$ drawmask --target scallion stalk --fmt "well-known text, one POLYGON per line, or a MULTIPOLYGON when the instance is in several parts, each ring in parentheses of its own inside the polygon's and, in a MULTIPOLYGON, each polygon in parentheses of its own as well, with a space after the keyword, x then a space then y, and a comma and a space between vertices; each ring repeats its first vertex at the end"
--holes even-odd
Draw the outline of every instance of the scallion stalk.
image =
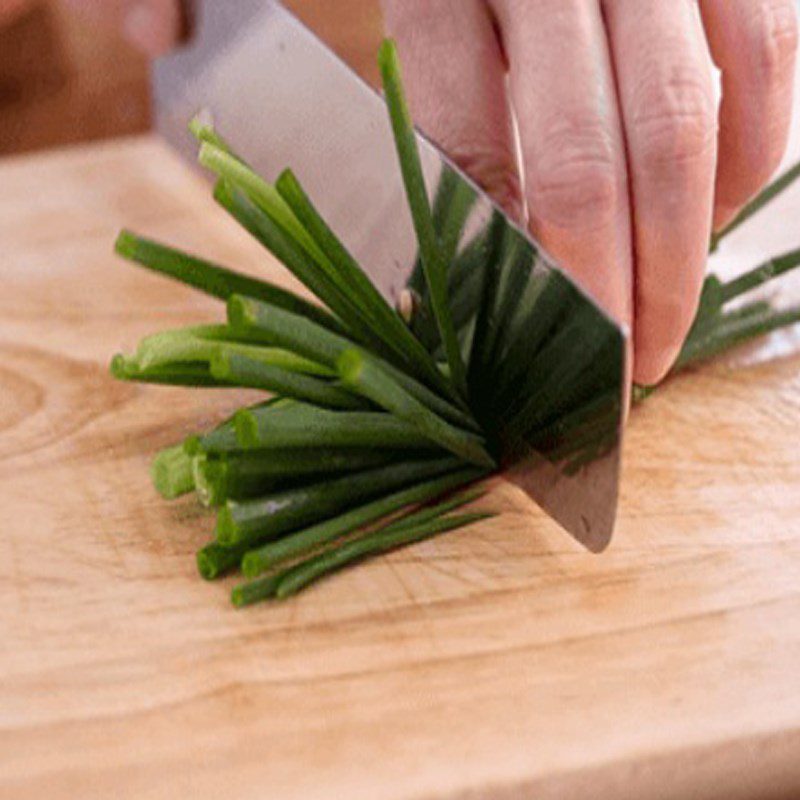
POLYGON ((154 486, 161 496, 170 500, 175 499, 194 490, 194 483, 191 457, 186 454, 182 445, 176 445, 160 451, 153 461, 151 468, 151 475, 154 486))
POLYGON ((773 257, 762 264, 734 279, 721 285, 721 295, 722 303, 727 303, 736 298, 761 286, 772 280, 781 276, 800 266, 800 248, 781 255, 773 257))
POLYGON ((194 457, 193 468, 195 487, 202 504, 209 506, 219 506, 229 499, 242 500, 262 496, 285 488, 289 485, 318 480, 324 476, 338 476, 388 464, 398 460, 398 452, 373 449, 343 448, 307 448, 263 451, 245 451, 210 457, 203 454, 194 457))
POLYGON ((167 365, 143 369, 135 357, 116 354, 110 364, 110 372, 114 378, 121 381, 145 383, 149 384, 181 386, 201 388, 230 388, 230 384, 215 378, 211 375, 208 363, 202 362, 173 362, 167 365))
POLYGON ((452 318, 448 295, 447 271, 449 265, 444 262, 441 247, 435 229, 423 173, 416 137, 402 86, 401 72, 395 42, 385 39, 379 53, 379 62, 396 145, 413 222, 420 248, 420 256, 430 293, 432 306, 446 354, 452 381, 462 397, 467 395, 466 370, 452 318))
POLYGON ((482 467, 493 468, 495 463, 477 436, 457 428, 442 419, 410 395, 377 363, 368 355, 362 351, 351 349, 342 353, 337 362, 339 375, 346 386, 370 399, 400 420, 404 420, 432 441, 469 462, 482 467))
POLYGON ((217 527, 217 541, 225 546, 247 541, 254 547, 343 512, 349 508, 417 481, 453 472, 463 466, 457 458, 443 458, 401 462, 297 489, 244 502, 228 501, 218 514, 217 527))
POLYGON ((329 519, 251 551, 243 557, 241 567, 245 577, 254 577, 285 562, 304 555, 337 539, 387 516, 417 503, 424 503, 455 489, 478 480, 485 475, 483 471, 469 468, 460 470, 448 475, 418 484, 410 488, 382 497, 334 518, 329 519))
POLYGON ((271 363, 263 359, 256 359, 242 353, 221 348, 213 357, 210 364, 211 374, 218 380, 246 388, 260 389, 314 404, 327 408, 351 410, 366 410, 371 405, 352 393, 330 382, 271 363))
POLYGON ((241 545, 229 547, 223 546, 216 542, 211 542, 196 553, 196 561, 199 574, 206 580, 214 580, 237 568, 246 550, 245 546, 241 545))
POLYGON ((281 576, 274 590, 275 596, 279 599, 284 599, 297 593, 312 583, 357 561, 380 554, 384 554, 411 544, 420 542, 446 532, 458 529, 492 517, 490 513, 472 513, 438 519, 411 527, 402 527, 392 531, 379 531, 335 548, 298 565, 281 576))
MULTIPOLYGON (((228 303, 228 319, 233 330, 245 337, 256 339, 261 336, 265 342, 270 342, 302 355, 335 371, 338 359, 344 352, 353 348, 355 342, 324 329, 311 321, 251 299, 233 296, 228 303)), ((379 363, 407 393, 440 416, 468 428, 475 429, 475 422, 470 415, 435 394, 424 385, 381 359, 379 363)))
POLYGON ((384 412, 366 412, 332 411, 299 403, 289 412, 284 412, 277 418, 270 409, 256 408, 239 411, 235 416, 235 425, 239 444, 246 449, 271 449, 321 447, 353 447, 385 449, 437 449, 437 445, 409 424, 384 412))
POLYGON ((442 392, 449 393, 451 388, 428 352, 412 334, 394 309, 389 305, 357 262, 327 224, 316 209, 291 170, 286 170, 279 178, 276 184, 279 191, 298 218, 302 222, 350 288, 361 306, 367 310, 383 343, 401 359, 404 367, 442 392))
POLYGON ((123 230, 119 235, 115 247, 116 252, 124 258, 148 269, 185 284, 216 298, 225 301, 234 294, 251 297, 307 317, 332 330, 343 332, 342 324, 324 309, 305 300, 294 294, 271 283, 242 274, 152 240, 143 238, 128 230, 123 230))

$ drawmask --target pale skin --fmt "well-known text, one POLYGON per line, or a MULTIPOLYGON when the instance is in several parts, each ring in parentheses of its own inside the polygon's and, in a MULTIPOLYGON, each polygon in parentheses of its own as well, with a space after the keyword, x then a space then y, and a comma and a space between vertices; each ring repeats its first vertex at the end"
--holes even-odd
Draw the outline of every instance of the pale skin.
MULTIPOLYGON (((671 367, 695 315, 712 229, 721 229, 770 178, 785 152, 791 118, 798 26, 795 0, 382 0, 388 32, 397 40, 415 121, 517 218, 525 218, 533 234, 617 318, 632 330, 633 380, 647 385, 659 381, 671 367), (510 108, 514 108, 520 132, 523 176, 516 167, 510 108), (722 102, 717 109, 713 65, 722 70, 722 102)), ((179 34, 181 18, 174 0, 69 0, 77 9, 120 26, 136 45, 154 57, 170 49, 179 34)), ((27 0, 0 0, 0 21, 18 12, 27 0)))

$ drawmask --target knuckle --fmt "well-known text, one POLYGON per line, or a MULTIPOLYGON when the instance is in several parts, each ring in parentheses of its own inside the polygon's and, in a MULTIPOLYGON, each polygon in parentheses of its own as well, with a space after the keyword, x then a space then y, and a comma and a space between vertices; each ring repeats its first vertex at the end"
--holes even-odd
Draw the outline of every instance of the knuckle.
POLYGON ((528 194, 532 213, 538 220, 562 227, 588 230, 604 227, 617 212, 621 197, 625 190, 625 169, 611 136, 596 120, 582 121, 577 120, 566 124, 562 121, 551 126, 537 143, 535 152, 529 157, 528 194))
POLYGON ((769 84, 781 83, 791 75, 798 49, 799 34, 797 13, 794 0, 762 0, 751 5, 751 15, 747 29, 748 45, 753 61, 753 66, 761 80, 769 84))
POLYGON ((706 71, 689 64, 674 64, 665 71, 660 67, 644 72, 634 93, 632 116, 632 135, 636 137, 636 148, 644 170, 671 168, 686 162, 692 163, 706 156, 717 144, 717 122, 712 82, 706 71))

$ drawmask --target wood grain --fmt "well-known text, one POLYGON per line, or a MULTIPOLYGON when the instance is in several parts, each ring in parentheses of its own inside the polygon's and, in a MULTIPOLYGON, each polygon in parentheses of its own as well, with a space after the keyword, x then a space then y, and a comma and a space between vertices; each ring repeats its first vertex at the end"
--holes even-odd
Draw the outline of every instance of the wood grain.
MULTIPOLYGON (((4 521, 0 573, 0 797, 5 798, 445 798, 666 798, 775 800, 800 797, 800 582, 800 337, 790 333, 675 381, 634 414, 629 429, 619 527, 610 551, 599 557, 584 552, 514 490, 499 483, 484 504, 503 513, 497 520, 408 549, 325 582, 289 603, 236 612, 228 604, 229 583, 207 585, 196 577, 192 553, 209 536, 210 520, 190 502, 164 503, 150 489, 146 470, 153 451, 220 417, 244 397, 118 385, 105 374, 109 355, 156 328, 215 318, 221 309, 187 290, 123 265, 109 255, 114 234, 124 224, 247 269, 280 278, 278 268, 213 208, 205 187, 153 139, 143 138, 0 163, 0 481, 4 521)), ((756 258, 763 243, 756 228, 732 240, 728 261, 756 258)), ((796 192, 778 207, 784 223, 770 235, 791 239, 800 197, 796 192)))

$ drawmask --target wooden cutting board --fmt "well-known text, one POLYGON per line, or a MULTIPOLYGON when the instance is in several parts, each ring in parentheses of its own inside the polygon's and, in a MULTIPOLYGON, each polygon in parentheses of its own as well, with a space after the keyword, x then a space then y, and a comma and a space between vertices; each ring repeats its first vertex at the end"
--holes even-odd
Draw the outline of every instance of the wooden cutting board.
MULTIPOLYGON (((625 470, 618 532, 604 556, 588 555, 512 488, 499 484, 483 505, 503 512, 491 522, 420 545, 328 580, 289 603, 236 611, 228 603, 229 583, 207 585, 196 576, 193 553, 209 536, 211 520, 190 501, 163 503, 149 486, 148 465, 153 452, 232 410, 242 396, 119 385, 106 376, 108 357, 154 329, 216 318, 221 308, 183 288, 124 265, 109 254, 122 224, 271 277, 282 275, 273 263, 213 207, 205 187, 151 137, 0 163, 0 489, 3 518, 0 573, 0 798, 480 798, 800 798, 800 334, 785 334, 673 382, 632 415, 625 447, 625 470)), ((730 241, 727 266, 745 266, 758 260, 768 235, 775 250, 796 242, 800 193, 779 203, 772 218, 730 241)))

